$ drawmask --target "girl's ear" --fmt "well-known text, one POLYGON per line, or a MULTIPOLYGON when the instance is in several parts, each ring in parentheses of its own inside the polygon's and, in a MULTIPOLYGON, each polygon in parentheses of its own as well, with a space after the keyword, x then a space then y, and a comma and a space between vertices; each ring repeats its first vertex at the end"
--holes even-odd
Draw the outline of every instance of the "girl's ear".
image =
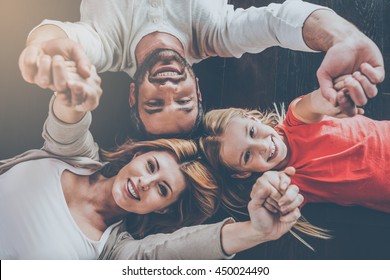
POLYGON ((241 179, 245 179, 251 176, 252 174, 252 172, 239 172, 241 173, 236 173, 231 175, 232 178, 241 179))
POLYGON ((167 214, 169 212, 169 208, 168 207, 160 210, 153 211, 156 213, 159 214, 167 214))

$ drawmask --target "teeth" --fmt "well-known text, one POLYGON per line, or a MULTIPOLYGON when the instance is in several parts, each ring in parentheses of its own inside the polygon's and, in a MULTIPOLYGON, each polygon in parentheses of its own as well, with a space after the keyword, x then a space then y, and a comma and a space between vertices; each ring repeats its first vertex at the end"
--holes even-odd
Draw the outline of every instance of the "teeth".
POLYGON ((161 72, 156 74, 155 76, 164 77, 172 76, 176 76, 177 74, 178 73, 171 71, 167 71, 169 72, 161 72))
POLYGON ((276 148, 274 142, 272 141, 271 151, 270 155, 268 159, 269 160, 272 158, 275 152, 276 148))
POLYGON ((139 199, 139 197, 136 193, 132 185, 131 184, 130 179, 128 179, 127 186, 128 191, 136 198, 139 199))

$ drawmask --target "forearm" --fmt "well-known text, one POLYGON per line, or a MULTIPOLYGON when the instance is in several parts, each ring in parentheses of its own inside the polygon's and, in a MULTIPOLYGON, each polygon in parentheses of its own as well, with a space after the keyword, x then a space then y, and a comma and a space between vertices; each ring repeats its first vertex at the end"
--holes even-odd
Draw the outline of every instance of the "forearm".
POLYGON ((227 255, 231 255, 253 247, 262 243, 272 240, 271 238, 267 238, 265 234, 262 234, 252 228, 250 220, 246 222, 240 222, 225 224, 222 229, 221 234, 221 241, 223 250, 227 255))
POLYGON ((331 47, 337 43, 343 41, 355 38, 355 36, 361 36, 365 37, 355 26, 341 17, 335 13, 331 11, 327 10, 316 10, 308 17, 304 24, 303 29, 303 38, 305 42, 311 49, 319 51, 327 51, 331 47))
POLYGON ((67 34, 59 27, 58 27, 54 25, 42 25, 33 30, 29 35, 27 39, 26 46, 31 45, 36 43, 40 43, 53 39, 68 38, 67 34))

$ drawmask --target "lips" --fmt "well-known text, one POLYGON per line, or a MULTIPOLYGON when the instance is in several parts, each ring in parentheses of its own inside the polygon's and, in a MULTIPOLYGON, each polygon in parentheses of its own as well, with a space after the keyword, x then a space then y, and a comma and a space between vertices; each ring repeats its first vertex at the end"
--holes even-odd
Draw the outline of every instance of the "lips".
POLYGON ((138 200, 140 200, 140 198, 138 190, 133 181, 129 178, 126 185, 127 194, 132 198, 138 200))
POLYGON ((271 143, 270 154, 267 160, 268 161, 272 160, 273 159, 277 156, 278 152, 278 148, 275 143, 274 140, 274 136, 271 136, 271 143))

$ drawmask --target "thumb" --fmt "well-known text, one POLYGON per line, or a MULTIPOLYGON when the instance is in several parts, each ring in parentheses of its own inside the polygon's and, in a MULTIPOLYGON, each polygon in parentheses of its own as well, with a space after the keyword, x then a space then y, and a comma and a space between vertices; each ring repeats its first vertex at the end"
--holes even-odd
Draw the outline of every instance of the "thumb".
POLYGON ((338 105, 337 104, 336 99, 337 93, 334 88, 333 83, 333 79, 327 72, 323 71, 321 67, 320 67, 317 72, 317 76, 320 87, 321 92, 324 98, 328 100, 334 106, 338 105))
POLYGON ((83 49, 79 44, 75 43, 74 45, 73 43, 69 52, 71 59, 72 60, 76 62, 77 69, 79 74, 84 78, 87 79, 91 74, 91 64, 89 59, 83 49))
POLYGON ((282 172, 283 172, 287 175, 291 177, 295 175, 296 170, 293 166, 289 166, 285 168, 282 172))

